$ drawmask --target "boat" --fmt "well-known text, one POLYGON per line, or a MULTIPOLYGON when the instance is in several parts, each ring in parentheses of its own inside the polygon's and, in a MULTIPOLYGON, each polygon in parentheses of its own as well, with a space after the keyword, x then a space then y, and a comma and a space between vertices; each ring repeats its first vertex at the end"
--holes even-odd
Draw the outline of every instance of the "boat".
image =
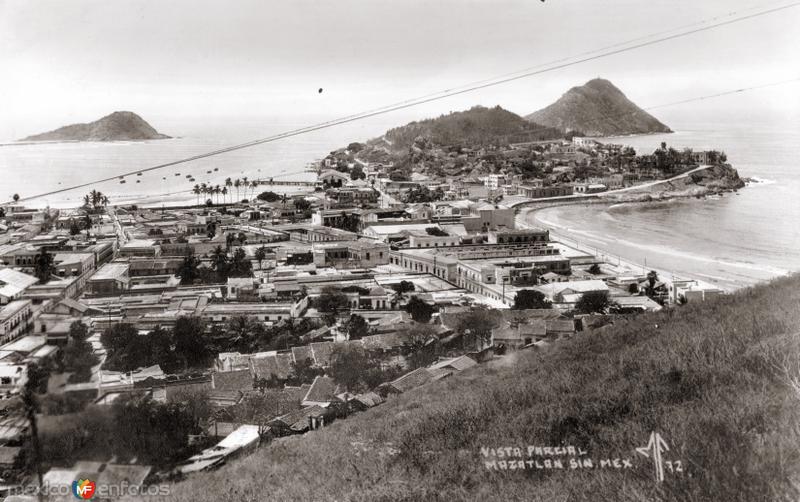
POLYGON ((168 179, 166 177, 162 177, 163 181, 164 180, 168 179))
POLYGON ((180 173, 175 173, 175 176, 180 176, 180 173))
POLYGON ((121 184, 125 184, 126 182, 125 180, 121 180, 120 183, 121 184))
POLYGON ((118 178, 121 180, 125 179, 124 178, 124 176, 119 176, 118 178))
POLYGON ((215 168, 213 169, 215 172, 219 170, 218 168, 215 168))
POLYGON ((140 183, 141 181, 140 180, 136 180, 136 183, 140 183))
POLYGON ((142 174, 140 171, 138 174, 137 172, 137 176, 142 176, 142 174))
POLYGON ((208 170, 207 173, 208 174, 212 173, 212 171, 210 170, 208 170))

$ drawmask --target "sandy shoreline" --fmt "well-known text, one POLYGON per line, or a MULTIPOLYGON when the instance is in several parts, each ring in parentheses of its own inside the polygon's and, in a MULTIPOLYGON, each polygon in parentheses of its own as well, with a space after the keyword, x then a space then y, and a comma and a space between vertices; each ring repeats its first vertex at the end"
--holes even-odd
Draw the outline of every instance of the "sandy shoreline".
MULTIPOLYGON (((733 288, 709 282, 694 276, 683 273, 679 275, 659 267, 641 263, 597 246, 590 245, 583 243, 574 236, 569 234, 568 230, 550 225, 536 219, 536 224, 530 220, 535 219, 534 212, 555 207, 550 205, 544 205, 539 207, 529 208, 522 208, 517 216, 516 221, 519 226, 528 227, 545 227, 557 241, 567 246, 592 255, 603 261, 619 266, 623 266, 633 274, 642 275, 652 270, 656 271, 660 279, 668 284, 675 280, 689 280, 696 281, 700 286, 708 288, 718 288, 730 292, 733 288)), ((593 205, 603 203, 612 205, 620 202, 604 201, 592 201, 593 205)), ((559 205, 566 205, 569 203, 560 203, 559 205)))

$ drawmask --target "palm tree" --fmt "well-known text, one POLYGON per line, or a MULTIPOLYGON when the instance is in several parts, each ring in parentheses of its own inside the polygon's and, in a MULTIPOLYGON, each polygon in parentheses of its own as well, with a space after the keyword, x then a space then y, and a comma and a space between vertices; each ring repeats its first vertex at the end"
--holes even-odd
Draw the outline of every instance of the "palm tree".
POLYGON ((254 195, 255 190, 258 186, 258 182, 255 180, 254 179, 251 183, 251 194, 250 199, 252 199, 254 195))
POLYGON ((12 198, 15 203, 19 201, 20 197, 18 193, 14 193, 12 198))
POLYGON ((285 208, 287 200, 287 197, 286 193, 283 193, 282 198, 282 204, 284 208, 285 208))
POLYGON ((259 268, 263 270, 263 261, 266 257, 266 247, 264 246, 260 246, 262 247, 257 248, 254 254, 254 256, 259 263, 259 268))
POLYGON ((197 205, 199 205, 199 196, 201 192, 201 189, 199 185, 197 184, 195 184, 192 190, 192 192, 196 195, 197 205))
POLYGON ((237 194, 237 198, 236 203, 240 202, 241 198, 240 200, 239 190, 241 186, 241 182, 240 179, 237 178, 234 182, 233 184, 236 189, 237 194))
POLYGON ((227 194, 229 190, 233 185, 233 182, 231 178, 229 177, 225 179, 225 184, 226 190, 222 193, 227 194))
POLYGON ((227 187, 223 187, 221 192, 223 196, 223 203, 224 201, 224 204, 227 199, 228 189, 227 187))

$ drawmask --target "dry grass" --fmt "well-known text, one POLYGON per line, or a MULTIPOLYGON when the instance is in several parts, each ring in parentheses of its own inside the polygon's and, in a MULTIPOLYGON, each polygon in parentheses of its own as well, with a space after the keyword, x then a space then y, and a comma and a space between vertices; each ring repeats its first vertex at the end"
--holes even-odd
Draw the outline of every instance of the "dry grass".
POLYGON ((800 276, 782 279, 714 301, 619 322, 604 332, 576 337, 547 351, 520 353, 404 394, 379 407, 307 435, 278 441, 213 473, 198 475, 174 486, 174 496, 183 501, 218 500, 449 500, 659 500, 724 501, 797 500, 800 492, 800 396, 795 385, 800 374, 800 335, 800 276), (494 472, 485 469, 479 447, 531 445, 583 445, 593 457, 627 457, 636 459, 636 468, 627 471, 583 470, 494 472), (668 458, 681 459, 687 471, 681 477, 668 474, 664 484, 653 483, 652 464, 635 458, 634 448, 644 445, 652 429, 660 432, 671 446, 668 458))

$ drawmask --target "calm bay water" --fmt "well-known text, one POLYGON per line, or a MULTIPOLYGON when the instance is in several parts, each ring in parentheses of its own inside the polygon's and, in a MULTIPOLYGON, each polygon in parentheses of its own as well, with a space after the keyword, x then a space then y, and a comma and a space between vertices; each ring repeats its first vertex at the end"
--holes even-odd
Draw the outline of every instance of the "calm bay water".
MULTIPOLYGON (((255 118, 235 121, 215 119, 159 124, 159 130, 176 138, 144 142, 19 144, 3 144, 0 148, 0 200, 9 200, 14 192, 24 198, 165 163, 318 123, 326 119, 313 118, 300 122, 296 119, 255 118)), ((398 116, 390 116, 330 128, 151 172, 126 177, 124 185, 117 179, 90 187, 47 196, 24 203, 31 206, 71 207, 79 205, 85 193, 94 187, 109 196, 113 204, 139 202, 151 204, 183 202, 197 200, 190 190, 195 184, 204 183, 223 186, 226 178, 272 178, 287 180, 314 180, 316 175, 303 171, 307 164, 350 142, 374 137, 400 122, 398 116), (185 177, 190 174, 195 177, 194 184, 185 177)))
POLYGON ((581 241, 633 261, 678 274, 696 277, 728 289, 735 289, 777 276, 800 270, 800 170, 797 159, 800 148, 800 129, 796 123, 783 127, 728 124, 704 124, 674 134, 619 138, 611 138, 610 142, 629 144, 642 153, 650 152, 663 141, 676 148, 721 149, 727 153, 729 161, 743 177, 752 177, 762 181, 717 199, 682 199, 649 204, 581 205, 550 208, 533 213, 537 223, 567 231, 581 241))

